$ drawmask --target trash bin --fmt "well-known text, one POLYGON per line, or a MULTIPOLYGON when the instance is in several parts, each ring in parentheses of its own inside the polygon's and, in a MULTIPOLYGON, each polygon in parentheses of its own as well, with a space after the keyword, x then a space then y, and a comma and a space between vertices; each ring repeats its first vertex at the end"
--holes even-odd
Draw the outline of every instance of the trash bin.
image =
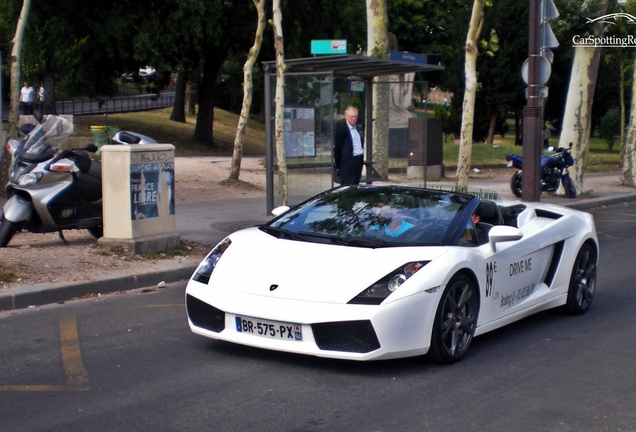
POLYGON ((410 118, 408 125, 408 140, 409 150, 408 157, 407 176, 412 177, 421 177, 426 176, 425 180, 438 181, 443 175, 443 132, 441 120, 439 119, 410 118), (426 169, 423 167, 426 163, 426 169))
POLYGON ((95 125, 91 127, 91 133, 93 137, 95 145, 99 148, 103 145, 110 144, 114 134, 120 130, 116 127, 110 126, 103 126, 95 125))
POLYGON ((91 132, 95 144, 98 148, 109 143, 110 140, 107 133, 107 126, 91 126, 91 132))

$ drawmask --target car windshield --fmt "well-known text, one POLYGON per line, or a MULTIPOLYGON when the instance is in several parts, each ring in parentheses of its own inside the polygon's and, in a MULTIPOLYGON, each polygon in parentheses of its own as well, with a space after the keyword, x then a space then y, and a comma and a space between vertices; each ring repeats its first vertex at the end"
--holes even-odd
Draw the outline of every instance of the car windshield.
POLYGON ((471 201, 478 198, 467 195, 443 191, 404 187, 386 186, 362 186, 340 188, 320 194, 260 228, 275 236, 295 240, 371 247, 435 245, 446 245, 459 232, 461 224, 468 216, 465 211, 471 201))
POLYGON ((73 123, 61 117, 53 115, 48 115, 45 120, 30 132, 27 140, 21 150, 22 154, 28 158, 33 159, 52 148, 57 148, 73 131, 73 123))

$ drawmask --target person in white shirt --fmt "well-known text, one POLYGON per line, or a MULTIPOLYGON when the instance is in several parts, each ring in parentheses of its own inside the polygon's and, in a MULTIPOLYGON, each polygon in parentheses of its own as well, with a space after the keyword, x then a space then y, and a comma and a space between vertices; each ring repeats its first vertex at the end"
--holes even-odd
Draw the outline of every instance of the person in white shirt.
POLYGON ((24 82, 23 86, 20 91, 19 104, 21 111, 22 115, 28 115, 33 114, 35 94, 35 90, 32 86, 28 86, 27 82, 24 82))

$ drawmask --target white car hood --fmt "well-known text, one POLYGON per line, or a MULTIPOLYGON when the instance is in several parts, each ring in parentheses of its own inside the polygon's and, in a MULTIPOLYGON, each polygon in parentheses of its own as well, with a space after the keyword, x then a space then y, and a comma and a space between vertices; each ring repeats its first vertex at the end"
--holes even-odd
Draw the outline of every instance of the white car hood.
POLYGON ((322 302, 346 303, 372 284, 397 268, 411 261, 431 261, 448 251, 444 247, 416 247, 368 248, 321 244, 283 239, 278 239, 255 228, 251 228, 234 233, 230 237, 232 243, 221 258, 212 274, 209 285, 219 289, 277 298, 322 302))

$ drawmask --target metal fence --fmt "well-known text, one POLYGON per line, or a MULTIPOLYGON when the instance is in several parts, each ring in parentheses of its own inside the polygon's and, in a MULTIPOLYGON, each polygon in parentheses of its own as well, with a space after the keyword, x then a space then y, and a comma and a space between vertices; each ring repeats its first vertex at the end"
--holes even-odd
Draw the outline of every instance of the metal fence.
MULTIPOLYGON (((173 106, 175 97, 175 92, 164 92, 157 94, 149 94, 129 96, 121 96, 110 98, 85 98, 57 101, 56 104, 57 113, 69 115, 90 115, 110 113, 118 113, 150 110, 164 108, 173 106)), ((2 121, 8 121, 9 108, 8 104, 3 104, 2 121)))

